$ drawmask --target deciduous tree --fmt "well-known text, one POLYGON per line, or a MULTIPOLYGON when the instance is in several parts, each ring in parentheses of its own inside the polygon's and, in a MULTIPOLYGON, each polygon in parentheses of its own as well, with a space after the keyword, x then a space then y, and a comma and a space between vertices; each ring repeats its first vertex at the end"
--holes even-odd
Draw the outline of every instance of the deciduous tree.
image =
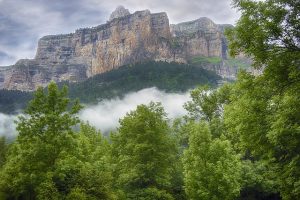
POLYGON ((129 113, 122 119, 120 121, 120 128, 118 129, 118 133, 112 136, 113 155, 117 164, 117 183, 125 196, 122 198, 129 199, 173 199, 170 192, 173 169, 172 165, 174 164, 177 153, 175 142, 170 133, 166 118, 166 114, 160 104, 151 103, 147 106, 143 105, 138 106, 136 110, 129 113))
POLYGON ((187 149, 185 150, 183 159, 184 167, 184 177, 186 194, 190 200, 216 200, 220 199, 229 200, 236 198, 239 194, 241 186, 241 164, 239 156, 234 152, 229 141, 219 138, 213 139, 208 125, 204 122, 190 124, 189 145, 187 149))

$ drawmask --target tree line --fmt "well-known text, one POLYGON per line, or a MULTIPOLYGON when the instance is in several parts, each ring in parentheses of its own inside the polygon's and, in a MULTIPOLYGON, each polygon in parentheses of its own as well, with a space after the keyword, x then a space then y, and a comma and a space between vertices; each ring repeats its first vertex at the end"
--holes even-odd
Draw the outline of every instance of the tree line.
POLYGON ((300 30, 299 23, 300 1, 270 0, 262 1, 238 0, 233 3, 240 10, 242 15, 235 28, 227 31, 232 56, 242 53, 252 58, 255 66, 264 68, 263 73, 257 77, 244 71, 240 73, 236 82, 226 84, 219 88, 212 90, 208 87, 199 87, 191 92, 191 100, 184 105, 187 115, 172 122, 168 119, 164 110, 160 103, 151 103, 147 105, 140 105, 121 119, 119 128, 108 137, 104 137, 100 132, 86 122, 80 122, 76 114, 82 108, 78 101, 71 102, 67 95, 67 87, 61 89, 54 83, 49 83, 48 90, 38 89, 25 111, 26 116, 20 116, 17 123, 18 137, 14 142, 8 145, 4 139, 0 139, 0 198, 5 199, 122 199, 161 200, 184 199, 198 200, 221 199, 278 199, 289 200, 300 199, 300 67, 300 30))
MULTIPOLYGON (((126 65, 108 72, 91 77, 84 81, 75 83, 71 82, 62 82, 58 83, 60 89, 65 85, 67 85, 69 89, 68 95, 72 100, 78 98, 82 103, 89 104, 97 103, 101 100, 106 99, 110 99, 118 97, 122 97, 130 92, 135 92, 147 88, 154 87, 167 92, 185 92, 192 88, 194 88, 198 85, 208 84, 216 87, 221 77, 213 72, 192 65, 184 64, 161 62, 148 61, 143 63, 138 63, 130 65, 126 65)), ((8 90, 0 90, 0 112, 11 114, 17 113, 25 108, 27 104, 33 97, 32 92, 8 90)))

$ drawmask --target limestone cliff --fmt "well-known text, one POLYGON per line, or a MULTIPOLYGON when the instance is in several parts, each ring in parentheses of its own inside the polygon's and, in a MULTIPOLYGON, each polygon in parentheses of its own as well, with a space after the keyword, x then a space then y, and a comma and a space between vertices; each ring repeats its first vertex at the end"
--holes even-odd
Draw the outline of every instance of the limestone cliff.
MULTIPOLYGON (((34 90, 39 86, 45 86, 52 80, 58 82, 66 80, 73 81, 80 81, 97 74, 105 72, 119 67, 123 65, 150 60, 157 60, 161 61, 187 63, 195 56, 201 56, 226 58, 226 54, 227 48, 222 29, 222 26, 215 24, 207 18, 203 18, 193 21, 170 26, 168 18, 166 13, 156 13, 152 14, 149 10, 142 11, 138 11, 132 14, 123 7, 119 7, 112 14, 109 21, 105 24, 96 27, 80 29, 71 34, 46 36, 39 40, 37 52, 35 58, 30 60, 20 60, 15 65, 3 68, 0 68, 0 88, 24 90, 34 90)), ((211 68, 220 74, 223 70, 216 70, 211 68)), ((227 76, 235 76, 231 74, 227 76)))
POLYGON ((224 78, 231 79, 235 79, 239 67, 232 65, 228 65, 228 63, 223 61, 227 59, 228 50, 227 43, 226 39, 224 35, 225 28, 233 27, 232 25, 224 24, 216 24, 208 18, 203 17, 193 21, 185 22, 174 25, 170 25, 171 33, 173 37, 177 44, 185 55, 186 62, 193 63, 192 59, 200 56, 207 57, 216 57, 220 58, 220 62, 216 63, 206 63, 204 66, 202 63, 201 67, 210 70, 215 71, 216 73, 224 78))
POLYGON ((223 45, 223 40, 224 36, 223 33, 215 23, 209 19, 204 17, 193 21, 181 23, 176 25, 171 25, 171 31, 173 36, 177 38, 184 47, 186 54, 190 57, 200 55, 208 57, 214 56, 221 57, 223 56, 226 57, 226 53, 227 47, 223 45))
POLYGON ((130 13, 128 9, 126 9, 122 6, 118 6, 115 11, 112 12, 109 19, 110 21, 116 18, 120 18, 125 16, 130 15, 130 13))

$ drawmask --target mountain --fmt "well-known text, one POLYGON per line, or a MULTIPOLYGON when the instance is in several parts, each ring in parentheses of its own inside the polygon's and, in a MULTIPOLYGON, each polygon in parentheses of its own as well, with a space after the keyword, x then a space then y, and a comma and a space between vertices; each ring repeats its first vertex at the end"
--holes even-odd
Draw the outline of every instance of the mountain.
MULTIPOLYGON (((147 88, 155 87, 166 92, 184 92, 197 86, 206 84, 215 87, 222 78, 211 71, 210 71, 194 66, 185 64, 149 61, 147 62, 127 65, 89 78, 87 80, 76 83, 67 81, 59 83, 59 86, 67 85, 69 88, 69 97, 73 99, 78 98, 82 103, 89 104, 94 104, 103 99, 110 99, 118 97, 122 97, 129 92, 135 92, 147 88)), ((32 98, 32 92, 28 92, 16 90, 0 90, 0 113, 6 113, 11 114, 23 109, 32 98)))
POLYGON ((115 69, 125 65, 148 61, 159 61, 183 63, 192 63, 213 71, 225 78, 235 78, 238 66, 225 62, 227 58, 227 44, 224 34, 224 28, 231 25, 218 25, 207 18, 201 18, 194 21, 182 23, 175 25, 170 25, 168 17, 166 13, 152 13, 148 10, 140 11, 131 14, 124 7, 120 6, 112 14, 108 22, 93 28, 85 28, 77 30, 73 33, 61 35, 54 35, 42 37, 39 41, 35 59, 21 59, 14 65, 6 67, 0 68, 0 89, 32 91, 39 86, 45 86, 52 80, 59 82, 65 81, 78 82, 85 80, 90 77, 115 69), (203 58, 212 58, 220 62, 198 62, 203 58))

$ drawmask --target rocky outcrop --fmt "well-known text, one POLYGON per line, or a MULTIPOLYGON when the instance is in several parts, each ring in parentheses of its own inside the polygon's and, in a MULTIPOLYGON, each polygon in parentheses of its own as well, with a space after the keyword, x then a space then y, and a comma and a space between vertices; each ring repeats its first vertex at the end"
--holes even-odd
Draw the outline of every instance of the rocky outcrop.
MULTIPOLYGON (((214 24, 209 18, 203 18, 193 21, 170 26, 168 18, 166 13, 156 13, 152 14, 149 10, 139 11, 132 14, 123 7, 118 7, 111 15, 110 20, 105 24, 90 28, 79 29, 74 33, 62 35, 45 36, 39 40, 37 52, 35 58, 30 60, 20 60, 15 65, 8 67, 0 68, 0 88, 24 90, 34 90, 39 86, 45 86, 52 80, 58 82, 66 80, 75 82, 83 80, 94 75, 115 69, 123 65, 150 60, 187 63, 195 56, 207 56, 220 57, 225 59, 227 54, 227 48, 223 33, 224 26, 214 24)), ((219 73, 223 73, 222 70, 211 69, 219 73)))
POLYGON ((227 43, 225 38, 224 33, 225 28, 231 25, 217 25, 211 20, 205 17, 193 21, 187 22, 182 23, 174 25, 170 25, 171 29, 171 33, 173 37, 177 38, 181 46, 183 46, 187 55, 187 59, 192 57, 202 55, 200 56, 213 57, 221 57, 226 59, 227 55, 227 43))
POLYGON ((130 15, 130 13, 128 9, 126 9, 122 6, 118 6, 115 11, 112 12, 109 19, 110 21, 116 18, 119 18, 124 17, 128 15, 130 15))
POLYGON ((223 78, 228 79, 235 79, 238 71, 238 67, 229 65, 223 61, 227 59, 228 54, 227 50, 228 50, 226 38, 224 34, 226 28, 234 27, 232 25, 226 24, 216 24, 208 18, 203 17, 196 20, 191 21, 177 24, 175 25, 170 25, 171 34, 175 40, 185 56, 186 61, 191 63, 193 58, 201 56, 206 57, 216 57, 221 58, 222 61, 216 64, 210 63, 201 64, 200 66, 203 68, 214 71, 223 78))

